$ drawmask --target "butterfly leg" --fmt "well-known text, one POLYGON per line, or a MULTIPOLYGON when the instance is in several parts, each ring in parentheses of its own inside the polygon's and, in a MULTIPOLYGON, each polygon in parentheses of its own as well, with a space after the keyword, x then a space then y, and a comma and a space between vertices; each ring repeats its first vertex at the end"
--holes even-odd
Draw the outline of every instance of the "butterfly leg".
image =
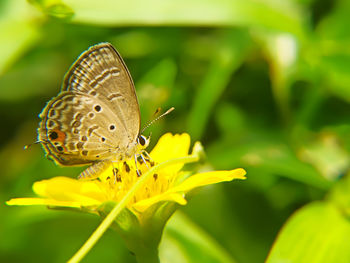
POLYGON ((114 163, 116 162, 112 161, 112 165, 113 169, 112 171, 113 171, 114 182, 112 183, 116 184, 117 180, 117 176, 118 170, 119 169, 115 168, 114 163))
POLYGON ((143 155, 144 153, 147 158, 151 166, 154 166, 154 162, 150 155, 149 154, 146 150, 143 150, 142 153, 143 155))
POLYGON ((150 168, 147 163, 145 158, 144 157, 142 153, 140 155, 147 168, 150 168))
POLYGON ((138 178, 139 177, 141 176, 141 174, 138 168, 137 162, 137 158, 138 158, 137 154, 134 155, 135 167, 138 178))

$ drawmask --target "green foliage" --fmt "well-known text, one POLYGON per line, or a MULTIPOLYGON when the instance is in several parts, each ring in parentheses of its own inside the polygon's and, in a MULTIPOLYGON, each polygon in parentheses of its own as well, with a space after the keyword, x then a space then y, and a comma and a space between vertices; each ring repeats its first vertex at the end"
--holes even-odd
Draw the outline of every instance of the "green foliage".
POLYGON ((311 262, 344 263, 350 261, 350 255, 348 247, 350 239, 350 226, 349 222, 341 213, 338 208, 328 203, 315 202, 308 205, 296 212, 283 228, 268 258, 267 263, 290 261, 291 262, 311 262))
POLYGON ((210 262, 232 263, 236 262, 221 246, 201 229, 187 218, 181 213, 176 213, 172 219, 168 223, 160 248, 160 258, 161 262, 175 263, 178 262, 199 262, 212 263, 210 262))
MULTIPOLYGON (((63 76, 78 55, 92 45, 101 42, 110 41, 123 56, 135 82, 144 124, 158 107, 167 108, 174 106, 176 110, 145 132, 152 132, 150 150, 163 132, 189 132, 193 140, 201 140, 207 153, 207 162, 203 169, 232 169, 240 166, 247 170, 247 180, 207 187, 195 193, 187 206, 182 209, 188 218, 174 217, 166 229, 160 248, 162 262, 244 262, 302 262, 349 262, 349 210, 350 191, 349 176, 350 128, 350 48, 349 20, 350 6, 349 1, 237 0, 132 0, 126 1, 96 0, 2 0, 0 5, 0 115, 2 122, 0 134, 0 163, 2 170, 0 181, 0 199, 2 203, 13 197, 32 196, 31 185, 35 181, 60 175, 75 177, 82 168, 60 168, 45 159, 39 145, 23 151, 24 145, 35 141, 38 115, 47 101, 59 91, 63 76)), ((49 211, 44 208, 7 207, 3 204, 0 208, 0 262, 61 262, 70 258, 87 238, 99 222, 98 217, 66 211, 49 211)), ((135 262, 119 236, 110 230, 85 259, 85 262, 135 262)))

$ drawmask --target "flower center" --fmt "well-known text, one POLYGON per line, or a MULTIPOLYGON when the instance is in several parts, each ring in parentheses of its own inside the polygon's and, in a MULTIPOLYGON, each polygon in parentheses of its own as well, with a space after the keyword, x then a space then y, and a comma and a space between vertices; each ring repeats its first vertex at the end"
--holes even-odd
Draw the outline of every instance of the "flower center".
MULTIPOLYGON (((109 200, 120 201, 123 197, 144 173, 146 173, 148 169, 156 165, 153 161, 146 160, 146 164, 141 158, 137 164, 137 169, 133 160, 130 160, 113 164, 113 167, 109 167, 106 171, 102 173, 98 179, 105 189, 109 200)), ((140 201, 163 193, 169 189, 173 183, 175 175, 164 171, 159 171, 153 174, 149 179, 143 188, 136 193, 132 201, 128 206, 129 206, 140 201)))

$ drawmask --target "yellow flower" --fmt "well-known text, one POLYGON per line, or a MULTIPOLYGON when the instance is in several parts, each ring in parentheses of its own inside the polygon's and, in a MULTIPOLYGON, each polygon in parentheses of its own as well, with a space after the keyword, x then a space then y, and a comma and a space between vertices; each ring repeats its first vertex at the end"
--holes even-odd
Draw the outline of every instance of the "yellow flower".
POLYGON ((33 190, 40 197, 34 198, 16 198, 8 201, 7 205, 44 205, 52 207, 66 207, 99 214, 103 217, 109 216, 110 212, 116 208, 116 204, 126 202, 111 226, 121 234, 130 250, 135 253, 137 258, 144 258, 149 256, 151 251, 156 251, 161 237, 162 231, 167 221, 179 205, 185 205, 187 202, 185 198, 186 193, 197 187, 237 179, 245 179, 245 170, 240 168, 235 170, 206 172, 194 174, 182 170, 185 163, 198 161, 202 148, 199 142, 194 145, 193 151, 189 156, 190 138, 188 134, 174 135, 169 133, 162 136, 150 154, 151 160, 137 162, 136 166, 133 160, 117 163, 107 168, 94 180, 82 180, 63 177, 58 177, 34 183, 33 190), (131 197, 126 197, 134 186, 134 191, 131 197), (143 184, 135 188, 141 180, 143 184), (141 176, 136 174, 137 168, 141 176))
MULTIPOLYGON (((114 164, 114 167, 109 167, 99 176, 99 180, 81 180, 64 177, 58 177, 34 183, 33 190, 40 198, 15 198, 7 202, 8 205, 41 205, 78 208, 85 207, 92 211, 103 203, 109 201, 113 201, 118 202, 138 179, 135 167, 134 161, 127 161, 122 163, 114 164), (113 168, 116 173, 113 175, 113 168)), ((181 171, 183 164, 177 164, 164 168, 153 175, 143 188, 136 193, 133 199, 127 206, 133 212, 138 215, 157 203, 166 201, 171 202, 175 202, 182 205, 186 205, 185 195, 187 192, 197 187, 235 179, 244 179, 245 172, 242 168, 229 171, 219 171, 199 173, 191 176, 186 173, 181 171)), ((160 163, 167 160, 187 156, 190 144, 190 138, 188 134, 174 135, 168 133, 161 137, 157 144, 150 154, 151 158, 154 163, 160 163)), ((149 168, 143 163, 138 163, 138 169, 143 173, 149 168)), ((147 165, 154 166, 152 162, 147 165)))

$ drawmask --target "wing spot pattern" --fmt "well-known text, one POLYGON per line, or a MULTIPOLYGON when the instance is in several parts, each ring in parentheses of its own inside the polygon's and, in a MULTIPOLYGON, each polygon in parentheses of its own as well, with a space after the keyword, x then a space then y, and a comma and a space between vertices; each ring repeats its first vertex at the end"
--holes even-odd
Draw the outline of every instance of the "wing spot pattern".
POLYGON ((48 114, 48 115, 50 118, 56 115, 56 111, 53 109, 51 109, 48 114))
POLYGON ((88 136, 90 137, 94 130, 98 129, 98 126, 96 125, 93 126, 88 129, 88 136))
POLYGON ((57 125, 55 121, 51 120, 49 120, 47 124, 47 128, 51 128, 50 129, 55 127, 57 125))
POLYGON ((109 95, 108 94, 107 98, 110 102, 111 101, 115 99, 122 98, 124 97, 119 93, 113 93, 109 95))
POLYGON ((112 68, 110 68, 106 69, 99 74, 96 78, 91 81, 90 82, 89 84, 93 89, 97 87, 96 86, 100 84, 112 76, 118 76, 120 72, 120 70, 118 68, 114 67, 112 68))
POLYGON ((83 148, 84 143, 83 142, 80 142, 76 143, 76 148, 80 150, 84 149, 83 148))

